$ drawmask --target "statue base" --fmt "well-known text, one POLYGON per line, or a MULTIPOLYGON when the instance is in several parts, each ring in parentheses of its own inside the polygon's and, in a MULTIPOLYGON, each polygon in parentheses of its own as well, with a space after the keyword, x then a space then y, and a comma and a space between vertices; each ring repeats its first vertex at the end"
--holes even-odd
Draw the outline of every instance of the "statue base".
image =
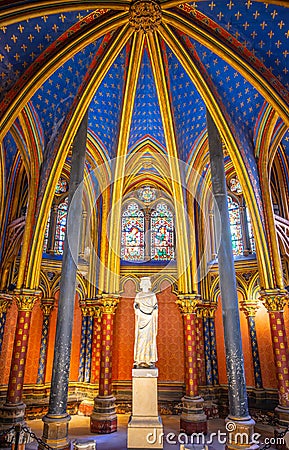
POLYGON ((130 449, 163 449, 163 427, 161 419, 158 413, 157 381, 158 375, 158 369, 154 368, 138 368, 132 370, 132 413, 128 425, 127 448, 130 449))

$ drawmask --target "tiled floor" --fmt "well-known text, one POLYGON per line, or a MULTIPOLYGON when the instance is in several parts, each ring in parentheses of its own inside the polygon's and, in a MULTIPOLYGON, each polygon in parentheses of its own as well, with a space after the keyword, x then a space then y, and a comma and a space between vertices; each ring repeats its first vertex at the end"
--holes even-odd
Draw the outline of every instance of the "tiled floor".
MULTIPOLYGON (((96 441, 97 450, 127 450, 127 426, 129 415, 118 415, 118 431, 109 435, 94 435, 89 432, 89 417, 79 416, 72 416, 69 428, 69 435, 72 442, 76 440, 80 441, 91 440, 96 441)), ((164 450, 180 449, 180 443, 187 443, 182 440, 186 437, 179 435, 179 416, 162 416, 164 428, 164 450)), ((207 440, 212 433, 222 432, 225 432, 224 420, 220 419, 208 420, 208 431, 207 440)), ((261 434, 260 445, 263 443, 265 438, 273 436, 273 427, 266 425, 256 424, 255 431, 261 434)), ((37 436, 41 437, 42 433, 43 424, 41 420, 28 421, 28 424, 37 436)), ((213 441, 209 446, 210 450, 223 450, 225 446, 218 442, 216 436, 213 441)), ((26 450, 35 450, 37 447, 36 443, 26 444, 26 450)), ((200 449, 199 445, 188 446, 188 448, 200 449)))

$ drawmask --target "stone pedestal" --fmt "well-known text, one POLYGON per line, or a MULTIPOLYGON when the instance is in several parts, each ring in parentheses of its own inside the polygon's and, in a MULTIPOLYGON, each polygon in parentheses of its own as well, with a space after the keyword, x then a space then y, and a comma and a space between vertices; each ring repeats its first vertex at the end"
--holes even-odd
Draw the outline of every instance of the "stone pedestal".
MULTIPOLYGON (((231 450, 257 450, 259 447, 258 443, 254 441, 254 429, 255 421, 249 417, 241 419, 227 417, 225 420, 226 425, 227 437, 226 442, 226 449, 231 450)), ((257 435, 258 439, 259 437, 258 433, 257 435)))
POLYGON ((163 449, 163 427, 161 419, 158 413, 158 404, 157 387, 158 369, 132 369, 132 413, 128 425, 127 449, 163 449))
MULTIPOLYGON (((67 450, 71 448, 70 442, 68 438, 68 425, 71 417, 67 414, 61 416, 53 415, 46 414, 42 419, 44 423, 42 440, 46 444, 55 449, 63 450, 67 450)), ((39 445, 39 449, 46 448, 39 445)))
POLYGON ((115 407, 115 397, 111 396, 97 396, 94 401, 94 407, 93 412, 91 416, 90 423, 90 430, 92 433, 103 434, 108 434, 117 431, 117 419, 115 407))
POLYGON ((180 431, 186 433, 187 435, 191 435, 195 433, 207 433, 207 418, 204 412, 204 401, 202 397, 198 396, 194 397, 184 396, 182 399, 183 406, 180 421, 180 431))

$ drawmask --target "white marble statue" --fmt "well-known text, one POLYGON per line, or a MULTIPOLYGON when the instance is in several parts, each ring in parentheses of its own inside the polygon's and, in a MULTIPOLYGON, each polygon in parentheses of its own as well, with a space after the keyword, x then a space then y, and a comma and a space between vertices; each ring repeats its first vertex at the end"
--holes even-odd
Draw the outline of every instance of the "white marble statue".
POLYGON ((142 277, 140 283, 141 292, 137 293, 134 303, 135 315, 135 333, 134 356, 134 366, 138 368, 141 367, 155 367, 155 363, 157 360, 157 351, 156 340, 157 332, 158 310, 157 297, 151 290, 151 282, 150 277, 142 277))

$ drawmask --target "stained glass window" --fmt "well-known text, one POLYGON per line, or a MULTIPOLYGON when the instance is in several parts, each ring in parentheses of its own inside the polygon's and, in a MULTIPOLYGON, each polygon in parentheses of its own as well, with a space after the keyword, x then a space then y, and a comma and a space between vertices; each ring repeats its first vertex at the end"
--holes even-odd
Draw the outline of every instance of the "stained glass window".
POLYGON ((59 195, 60 194, 64 193, 68 191, 68 184, 66 180, 61 177, 62 178, 59 178, 56 188, 55 193, 59 195))
POLYGON ((151 260, 170 260, 174 259, 174 225, 173 214, 168 208, 167 203, 162 202, 156 205, 156 209, 151 214, 151 260))
POLYGON ((238 179, 234 176, 229 180, 229 187, 232 193, 239 195, 242 194, 242 188, 240 183, 238 179))
POLYGON ((246 209, 247 219, 248 227, 249 237, 251 249, 251 252, 254 253, 256 252, 255 241, 253 231, 253 229, 251 221, 250 215, 247 208, 246 209))
POLYGON ((50 223, 51 211, 50 211, 46 227, 45 232, 44 238, 43 253, 46 253, 47 252, 48 242, 49 231, 50 227, 50 223))
POLYGON ((244 254, 243 253, 244 249, 243 245, 242 230, 240 212, 239 204, 233 201, 232 197, 228 196, 228 206, 229 210, 230 224, 232 239, 232 243, 233 253, 235 256, 244 254))
POLYGON ((149 203, 155 200, 156 198, 156 189, 153 188, 149 186, 146 186, 138 190, 138 198, 145 203, 149 203))
POLYGON ((66 197, 58 206, 56 224, 55 234, 55 238, 54 253, 59 255, 63 254, 64 244, 65 235, 66 229, 67 211, 68 205, 68 197, 66 197))
POLYGON ((122 215, 122 226, 121 249, 121 259, 128 261, 143 261, 145 256, 144 249, 144 214, 142 210, 140 210, 139 205, 135 202, 130 202, 127 206, 122 215))

